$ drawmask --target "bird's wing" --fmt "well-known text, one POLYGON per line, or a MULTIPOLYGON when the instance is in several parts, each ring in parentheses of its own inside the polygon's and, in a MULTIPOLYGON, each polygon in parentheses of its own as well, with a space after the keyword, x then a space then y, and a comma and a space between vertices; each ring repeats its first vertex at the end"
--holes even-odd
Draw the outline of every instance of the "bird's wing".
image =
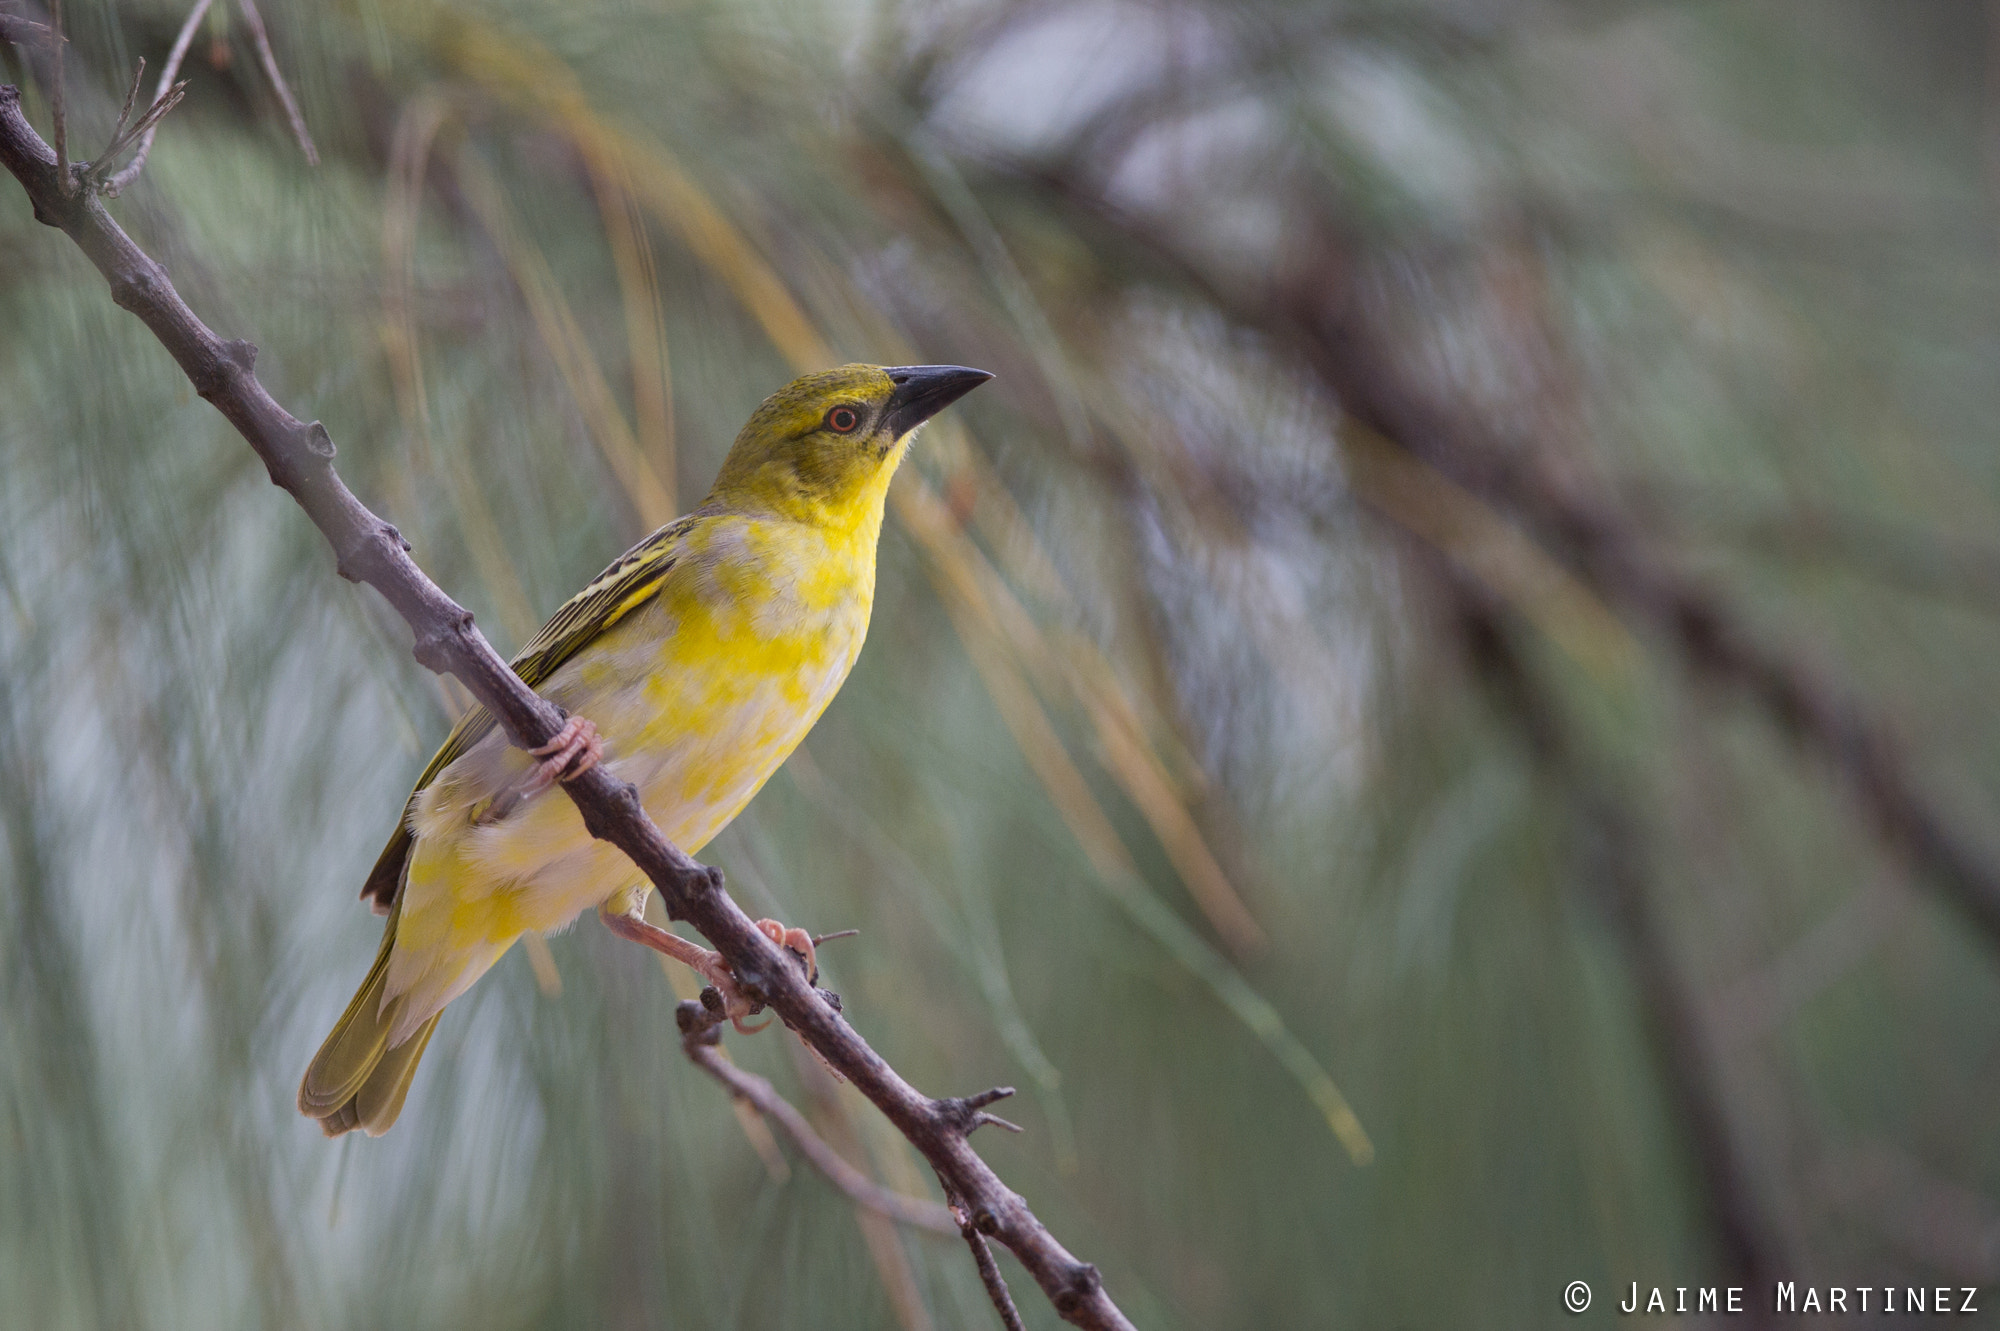
MULTIPOLYGON (((566 601, 510 664, 529 687, 537 688, 567 660, 656 593, 680 557, 688 532, 706 516, 699 510, 657 530, 622 555, 584 589, 566 601)), ((401 883, 403 862, 411 846, 406 810, 363 887, 361 898, 372 902, 379 914, 387 912, 401 883)), ((463 716, 417 780, 411 801, 451 764, 494 728, 494 718, 484 706, 476 706, 463 716)))

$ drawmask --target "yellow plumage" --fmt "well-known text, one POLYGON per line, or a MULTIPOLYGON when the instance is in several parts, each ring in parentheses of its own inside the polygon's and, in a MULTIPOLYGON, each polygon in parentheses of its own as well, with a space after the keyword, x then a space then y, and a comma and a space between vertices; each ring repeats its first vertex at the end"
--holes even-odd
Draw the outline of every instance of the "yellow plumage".
MULTIPOLYGON (((876 553, 887 487, 915 426, 989 376, 962 368, 848 366, 799 379, 765 401, 740 433, 708 498, 696 511, 649 536, 561 609, 513 663, 526 681, 566 710, 595 724, 611 774, 635 784, 650 815, 680 848, 695 854, 737 814, 809 731, 845 679, 863 643, 872 605, 876 553)), ((394 1122, 438 1014, 526 932, 559 929, 586 908, 635 915, 651 888, 617 849, 590 837, 566 794, 536 785, 536 760, 510 744, 482 708, 463 719, 425 771, 363 894, 390 913, 376 964, 304 1076, 299 1108, 333 1135, 357 1127, 378 1135, 394 1122)))

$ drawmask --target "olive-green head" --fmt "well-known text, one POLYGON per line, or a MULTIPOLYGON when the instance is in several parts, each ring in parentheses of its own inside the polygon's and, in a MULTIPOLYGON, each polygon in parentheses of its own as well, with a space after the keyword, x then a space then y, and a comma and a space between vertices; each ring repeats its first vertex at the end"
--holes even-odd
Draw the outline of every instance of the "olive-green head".
POLYGON ((709 498, 733 509, 771 512, 796 519, 845 525, 880 512, 881 501, 911 433, 934 414, 993 376, 985 371, 955 366, 887 367, 851 364, 801 377, 771 395, 756 410, 736 438, 709 498))

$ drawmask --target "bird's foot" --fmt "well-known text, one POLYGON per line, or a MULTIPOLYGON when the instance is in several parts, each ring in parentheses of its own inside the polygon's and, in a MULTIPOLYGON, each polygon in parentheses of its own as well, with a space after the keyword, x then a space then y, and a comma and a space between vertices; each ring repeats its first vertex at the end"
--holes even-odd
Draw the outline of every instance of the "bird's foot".
POLYGON ((785 926, 776 920, 765 918, 756 921, 754 925, 774 943, 794 953, 803 960, 808 984, 816 984, 818 979, 814 938, 802 928, 785 926))
MULTIPOLYGON (((744 996, 733 973, 719 953, 707 951, 708 966, 698 968, 723 997, 725 1013, 738 1033, 753 1034, 769 1027, 772 1018, 754 1026, 746 1025, 743 1018, 754 1013, 760 1005, 744 996)), ((786 926, 775 920, 765 918, 755 921, 755 927, 774 943, 800 957, 803 963, 808 984, 815 983, 818 977, 814 944, 811 935, 801 928, 786 926)))
MULTIPOLYGON (((717 952, 693 943, 634 914, 601 912, 606 925, 618 936, 640 943, 693 968, 721 997, 724 1013, 738 1032, 753 1035, 771 1024, 769 1020, 751 1027, 743 1019, 759 1010, 762 1003, 746 995, 726 960, 717 952)), ((775 943, 801 957, 809 984, 818 978, 813 939, 803 929, 789 928, 772 919, 757 920, 756 927, 775 943)))
POLYGON ((603 757, 603 742, 594 724, 582 716, 570 715, 560 730, 548 743, 530 750, 530 755, 540 760, 530 778, 524 797, 538 794, 556 782, 573 780, 597 765, 603 757))

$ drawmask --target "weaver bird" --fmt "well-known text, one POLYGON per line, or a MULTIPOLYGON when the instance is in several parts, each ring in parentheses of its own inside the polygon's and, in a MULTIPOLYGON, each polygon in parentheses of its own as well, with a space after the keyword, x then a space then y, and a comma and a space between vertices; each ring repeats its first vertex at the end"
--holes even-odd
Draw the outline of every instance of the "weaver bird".
MULTIPOLYGON (((332 1136, 358 1128, 377 1136, 393 1125, 443 1008, 478 979, 525 932, 558 930, 592 906, 613 930, 695 965, 723 994, 732 1018, 749 1011, 720 957, 642 919, 651 886, 618 849, 589 835, 573 802, 550 787, 599 761, 638 789, 646 811, 675 845, 695 854, 733 819, 805 736, 848 676, 868 628, 886 489, 916 427, 991 376, 957 366, 880 367, 854 364, 800 378, 763 401, 740 432, 702 506, 641 541, 562 607, 513 661, 515 671, 571 718, 553 743, 531 754, 512 746, 483 707, 462 719, 424 771, 361 895, 389 917, 373 967, 304 1075, 297 1103, 332 1136)), ((801 931, 760 920, 767 934, 811 959, 811 940, 801 931)))

